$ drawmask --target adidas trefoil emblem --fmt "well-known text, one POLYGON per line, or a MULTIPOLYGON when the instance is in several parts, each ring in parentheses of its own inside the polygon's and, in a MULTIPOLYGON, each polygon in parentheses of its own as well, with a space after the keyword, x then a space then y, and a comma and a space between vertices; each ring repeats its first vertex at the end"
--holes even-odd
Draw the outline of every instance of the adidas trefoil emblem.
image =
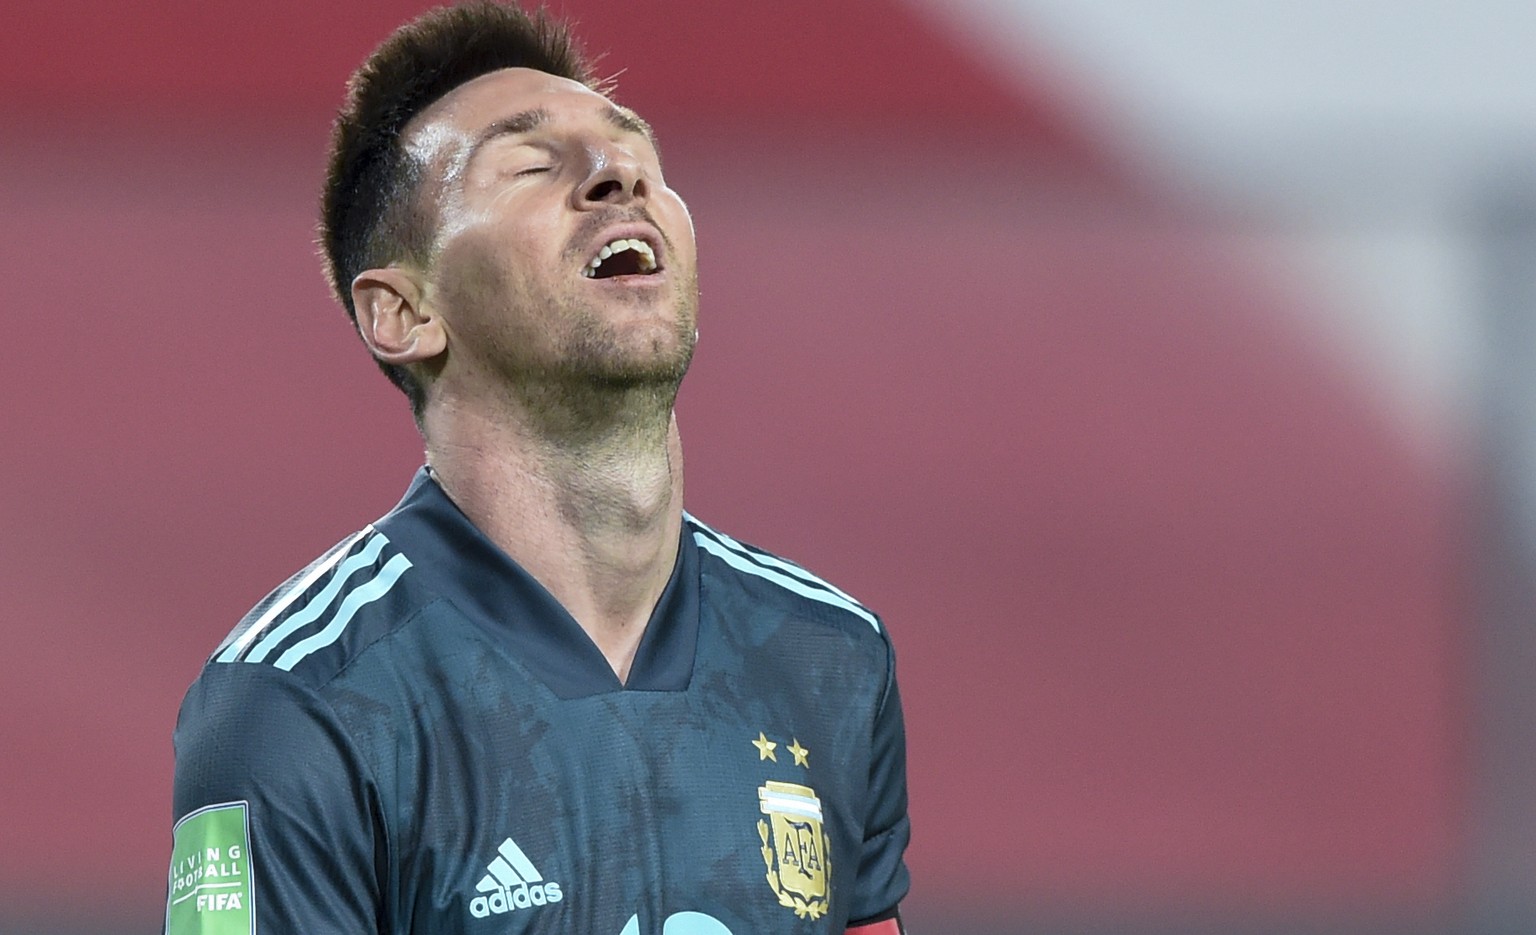
POLYGON ((478 882, 476 888, 479 894, 470 901, 470 912, 476 919, 559 902, 564 898, 560 886, 557 882, 546 882, 520 847, 509 836, 498 846, 498 855, 487 866, 488 873, 478 882))

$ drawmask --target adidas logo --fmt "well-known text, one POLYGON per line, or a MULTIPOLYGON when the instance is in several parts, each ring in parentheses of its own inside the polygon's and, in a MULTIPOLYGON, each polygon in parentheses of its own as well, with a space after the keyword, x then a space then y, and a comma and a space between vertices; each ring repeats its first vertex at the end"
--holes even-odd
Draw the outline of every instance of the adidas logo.
POLYGON ((477 918, 560 902, 563 898, 560 885, 554 882, 544 883, 541 875, 519 846, 509 837, 500 844, 497 855, 487 867, 488 873, 479 882, 476 888, 479 894, 470 901, 470 914, 477 918))

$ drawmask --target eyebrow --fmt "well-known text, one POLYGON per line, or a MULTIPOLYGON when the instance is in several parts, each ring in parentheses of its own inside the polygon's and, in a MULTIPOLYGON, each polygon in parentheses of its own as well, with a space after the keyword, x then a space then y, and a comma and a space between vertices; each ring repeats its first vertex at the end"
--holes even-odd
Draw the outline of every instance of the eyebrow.
MULTIPOLYGON (((477 135, 463 161, 467 166, 475 157, 479 150, 492 141, 501 137, 525 134, 551 122, 551 114, 545 108, 535 108, 514 114, 491 123, 477 135)), ((605 108, 603 116, 607 123, 624 132, 642 136, 659 151, 651 126, 630 109, 610 104, 605 108)))
POLYGON ((650 125, 630 109, 615 105, 610 105, 605 112, 605 117, 611 125, 623 131, 646 137, 650 142, 655 143, 654 134, 650 125))
POLYGON ((493 140, 504 136, 525 134, 549 122, 551 117, 548 111, 543 108, 536 108, 514 114, 491 123, 477 135, 462 163, 467 166, 474 158, 480 149, 493 140))

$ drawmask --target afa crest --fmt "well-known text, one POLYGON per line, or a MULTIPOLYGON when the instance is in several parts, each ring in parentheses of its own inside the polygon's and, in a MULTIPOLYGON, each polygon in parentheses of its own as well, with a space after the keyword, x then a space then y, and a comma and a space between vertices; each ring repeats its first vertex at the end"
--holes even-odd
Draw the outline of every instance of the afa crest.
POLYGON ((828 911, 831 868, 830 842, 824 831, 821 804, 813 789, 802 785, 770 780, 758 789, 761 812, 767 817, 757 822, 762 854, 767 870, 766 879, 782 905, 793 910, 797 917, 815 920, 828 911))

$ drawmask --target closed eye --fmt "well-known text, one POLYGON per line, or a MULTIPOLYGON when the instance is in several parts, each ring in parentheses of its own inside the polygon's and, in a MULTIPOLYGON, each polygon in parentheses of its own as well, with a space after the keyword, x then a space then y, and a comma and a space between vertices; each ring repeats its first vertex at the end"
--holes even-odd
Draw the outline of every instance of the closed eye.
POLYGON ((544 173, 552 171, 553 167, 547 166, 535 166, 522 169, 515 173, 517 177, 544 173))

